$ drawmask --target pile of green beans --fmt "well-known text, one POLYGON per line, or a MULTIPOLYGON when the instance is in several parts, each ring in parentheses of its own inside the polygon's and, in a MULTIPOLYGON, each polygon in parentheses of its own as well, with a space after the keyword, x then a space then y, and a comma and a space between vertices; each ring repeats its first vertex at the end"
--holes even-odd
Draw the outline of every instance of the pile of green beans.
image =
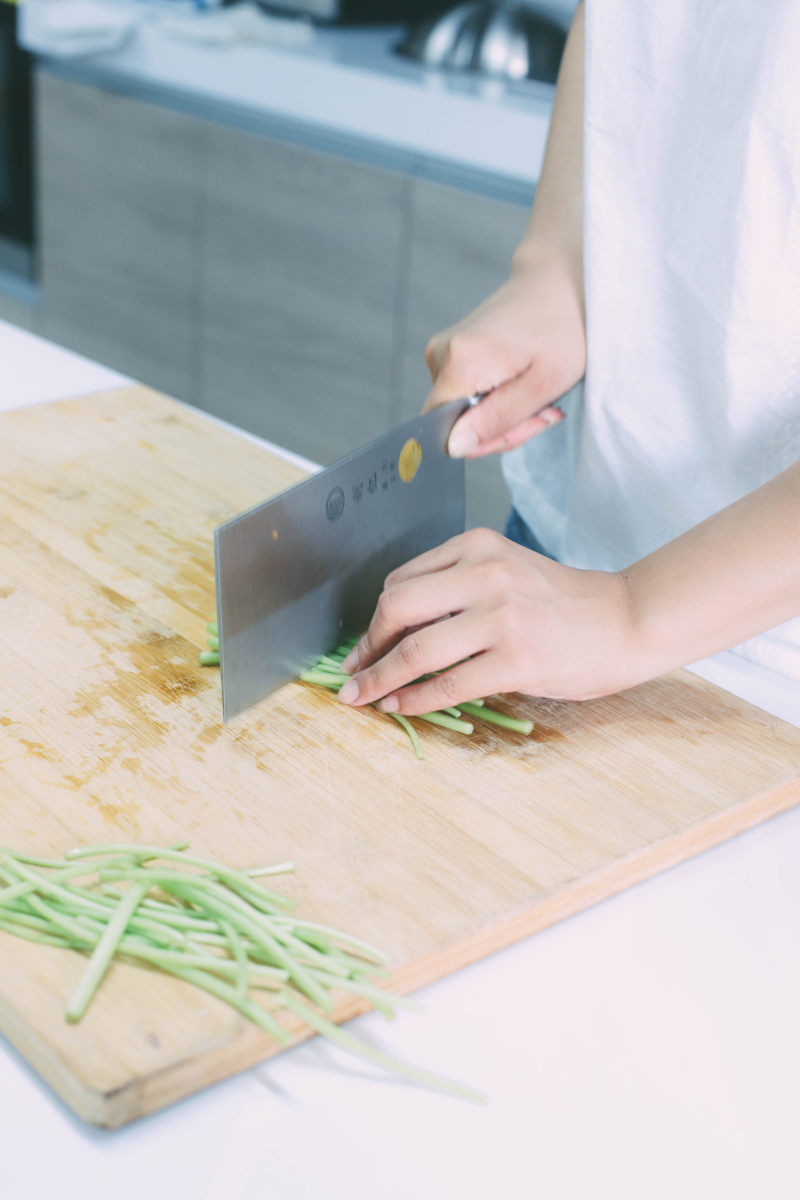
POLYGON ((0 848, 0 931, 46 945, 79 952, 89 957, 87 968, 66 1008, 64 1017, 72 1023, 82 1020, 114 959, 157 970, 188 982, 223 1001, 285 1046, 292 1038, 279 1019, 286 1012, 302 1019, 314 1030, 365 1060, 430 1087, 481 1103, 483 1094, 433 1073, 398 1061, 336 1025, 330 1018, 337 993, 344 992, 365 999, 390 1020, 400 1006, 415 1007, 379 984, 387 975, 387 958, 379 950, 344 932, 293 915, 294 902, 260 883, 258 879, 294 870, 291 862, 243 871, 186 853, 185 843, 164 848, 115 844, 74 849, 60 862, 0 848))
MULTIPOLYGON (((533 728, 533 721, 513 718, 487 707, 483 698, 467 702, 462 702, 456 707, 450 707, 414 717, 414 719, 468 735, 474 732, 473 720, 481 720, 514 732, 529 735, 533 728), (465 715, 471 720, 463 720, 465 715)), ((341 671, 341 663, 356 644, 358 639, 351 639, 327 655, 323 655, 313 667, 299 676, 301 681, 320 685, 337 692, 350 677, 341 671)), ((409 718, 399 713, 386 714, 397 721, 407 733, 418 759, 424 759, 424 754, 420 740, 409 718)))
MULTIPOLYGON (((468 735, 474 732, 473 720, 477 719, 523 735, 529 735, 533 728, 533 721, 513 718, 487 707, 483 698, 458 704, 460 705, 416 716, 414 719, 468 735)), ((301 681, 322 686, 337 693, 349 677, 341 669, 341 663, 359 639, 353 638, 320 658, 314 666, 300 675, 301 681)), ((218 629, 216 622, 210 622, 207 627, 207 648, 199 653, 199 661, 201 666, 218 666, 220 661, 219 652, 218 629)), ((400 724, 408 736, 417 758, 423 761, 424 751, 417 733, 408 717, 398 713, 385 714, 400 724)))

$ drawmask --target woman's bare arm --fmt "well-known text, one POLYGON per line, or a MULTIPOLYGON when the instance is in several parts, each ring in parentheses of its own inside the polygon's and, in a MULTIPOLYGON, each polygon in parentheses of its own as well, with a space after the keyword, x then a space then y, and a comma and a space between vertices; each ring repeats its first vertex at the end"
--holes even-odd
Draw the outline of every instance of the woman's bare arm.
POLYGON ((584 375, 586 359, 582 250, 583 191, 584 12, 582 2, 576 11, 562 60, 543 166, 526 232, 513 258, 508 280, 476 309, 452 327, 432 337, 425 352, 434 383, 425 408, 474 393, 488 393, 484 402, 457 422, 450 440, 450 454, 473 457, 510 449, 547 428, 563 415, 552 404, 584 375))
POLYGON ((617 692, 731 646, 800 615, 800 461, 768 483, 619 573, 581 570, 550 561, 487 530, 470 530, 390 574, 368 631, 345 666, 358 673, 339 695, 344 702, 360 704, 379 701, 381 709, 413 715, 497 692, 518 691, 537 696, 582 700, 617 692), (431 672, 443 672, 417 685, 413 681, 431 672))

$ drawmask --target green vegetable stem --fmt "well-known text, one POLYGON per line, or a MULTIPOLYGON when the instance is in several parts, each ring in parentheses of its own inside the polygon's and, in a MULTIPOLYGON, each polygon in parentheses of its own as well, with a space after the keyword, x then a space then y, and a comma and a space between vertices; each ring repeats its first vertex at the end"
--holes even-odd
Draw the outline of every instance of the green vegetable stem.
POLYGON ((242 871, 186 852, 186 843, 167 847, 116 844, 75 849, 62 862, 0 849, 0 931, 28 940, 89 955, 88 966, 65 1010, 69 1022, 82 1021, 115 959, 177 977, 223 1001, 283 1045, 291 1041, 281 1017, 291 1014, 364 1059, 422 1084, 472 1101, 483 1102, 486 1096, 474 1089, 396 1060, 331 1022, 337 992, 365 998, 386 1017, 393 1018, 400 1007, 415 1007, 384 988, 388 957, 364 941, 330 927, 294 916, 292 901, 257 881, 294 869, 290 862, 242 871))
MULTIPOLYGON (((533 731, 533 721, 514 718, 487 707, 483 698, 468 702, 463 702, 456 708, 449 708, 421 715, 412 719, 421 721, 467 735, 473 734, 475 719, 526 736, 533 731), (465 715, 472 720, 461 719, 465 715)), ((354 638, 321 657, 313 666, 300 675, 300 681, 324 687, 337 693, 350 676, 342 672, 341 665, 344 659, 357 642, 354 638)), ((206 649, 200 652, 199 661, 201 666, 218 666, 220 662, 217 623, 210 621, 207 627, 208 637, 206 649)), ((424 760, 424 753, 422 744, 410 720, 401 714, 387 714, 400 724, 408 736, 417 759, 424 760)))
MULTIPOLYGON (((482 720, 513 732, 529 735, 533 728, 533 721, 513 718, 488 708, 482 698, 471 702, 464 702, 455 707, 420 715, 411 719, 396 713, 386 714, 398 722, 406 732, 418 759, 424 759, 423 747, 410 720, 418 720, 467 735, 473 734, 475 720, 482 720), (469 716, 471 720, 462 719, 463 715, 469 716)), ((302 682, 319 685, 337 692, 349 677, 341 671, 341 663, 356 643, 357 639, 352 639, 328 654, 321 657, 314 666, 300 676, 302 682)))
POLYGON ((216 621, 210 621, 206 626, 207 638, 206 648, 199 653, 199 662, 201 666, 220 666, 220 659, 218 633, 218 626, 216 621))

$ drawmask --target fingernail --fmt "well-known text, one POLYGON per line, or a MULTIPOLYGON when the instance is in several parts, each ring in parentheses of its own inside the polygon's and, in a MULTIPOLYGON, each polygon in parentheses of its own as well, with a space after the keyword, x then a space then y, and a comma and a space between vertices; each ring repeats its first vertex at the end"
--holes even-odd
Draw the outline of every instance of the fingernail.
POLYGON ((479 444, 479 438, 472 429, 460 429, 457 424, 450 435, 448 442, 448 452, 453 458, 463 457, 478 448, 479 444))
POLYGON ((541 411, 540 415, 542 419, 546 421, 548 425, 552 425, 563 418, 564 413, 560 410, 553 407, 548 407, 541 411))
POLYGON ((341 663, 341 668, 344 673, 353 673, 358 669, 359 661, 359 655, 358 646, 356 646, 348 654, 341 663))
POLYGON ((338 693, 339 700, 348 705, 358 698, 359 692, 359 687, 358 682, 354 679, 349 679, 341 688, 338 693))
POLYGON ((377 708, 382 712, 386 713, 397 712, 399 708, 399 702, 396 696, 390 695, 379 702, 377 708))

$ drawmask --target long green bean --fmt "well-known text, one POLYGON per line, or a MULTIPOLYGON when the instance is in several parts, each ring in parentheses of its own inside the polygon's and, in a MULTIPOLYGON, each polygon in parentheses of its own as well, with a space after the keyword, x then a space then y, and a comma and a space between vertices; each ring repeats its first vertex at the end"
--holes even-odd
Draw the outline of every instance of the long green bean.
POLYGON ((431 1087, 477 1103, 486 1103, 486 1094, 428 1071, 400 1061, 384 1053, 328 1020, 295 995, 286 992, 281 994, 283 1004, 328 1039, 354 1054, 386 1070, 400 1074, 425 1086, 431 1087))
POLYGON ((532 721, 523 719, 517 719, 488 708, 484 705, 479 706, 472 702, 462 702, 460 706, 463 712, 476 718, 509 730, 527 735, 531 733, 534 726, 532 721))
POLYGON ((257 875, 269 875, 292 868, 290 863, 238 871, 218 862, 186 853, 186 843, 171 847, 111 845, 76 848, 62 862, 0 850, 0 932, 41 944, 88 955, 87 968, 64 1012, 68 1021, 79 1021, 88 1009, 114 959, 171 975, 216 996, 284 1045, 290 1038, 279 1017, 288 1012, 305 1020, 312 1028, 365 1058, 420 1082, 471 1099, 481 1098, 473 1090, 384 1056, 340 1029, 322 1014, 332 1012, 336 995, 345 992, 368 1001, 387 1018, 393 1018, 399 1006, 412 1007, 376 982, 385 972, 386 956, 365 941, 329 926, 293 917, 289 900, 255 882, 257 875))
POLYGON ((418 719, 426 722, 435 725, 468 735, 473 733, 474 727, 471 723, 457 719, 444 712, 429 712, 431 713, 419 714, 418 719))
MULTIPOLYGON (((291 899, 253 883, 254 876, 247 872, 237 871, 216 861, 189 854, 182 848, 169 847, 163 849, 153 846, 127 847, 116 845, 111 848, 118 853, 128 849, 129 858, 137 863, 153 859, 176 862, 201 869, 232 887, 240 888, 262 901, 270 901, 280 908, 291 909, 295 905, 291 899)), ((102 848, 91 847, 71 849, 65 856, 69 860, 97 857, 102 853, 102 848)), ((258 874, 292 873, 295 864, 288 862, 268 868, 255 868, 258 874)))
POLYGON ((424 760, 424 752, 419 738, 415 730, 408 719, 404 715, 397 713, 390 713, 389 715, 403 727, 410 740, 416 756, 420 760, 424 760))
MULTIPOLYGON (((473 722, 460 720, 462 712, 468 716, 523 735, 531 734, 534 723, 528 720, 512 718, 487 707, 484 700, 479 698, 472 701, 460 703, 458 707, 449 707, 413 718, 467 735, 473 734, 474 728, 473 722)), ((324 687, 333 692, 338 692, 350 676, 342 671, 341 664, 356 644, 357 638, 351 639, 322 656, 298 677, 301 682, 324 687)), ((220 658, 217 624, 209 621, 207 646, 199 655, 200 666, 220 666, 220 658)), ((423 761, 424 755, 422 744, 409 719, 402 714, 390 713, 391 717, 403 728, 407 735, 417 758, 423 761)), ((422 676, 426 679, 432 676, 422 676)))
MULTIPOLYGON (((413 720, 419 720, 467 735, 474 733, 474 722, 462 720, 462 714, 518 733, 529 734, 534 727, 531 721, 515 719, 488 708, 482 698, 430 713, 417 715, 413 720)), ((334 651, 322 656, 314 665, 299 676, 300 681, 325 687, 337 693, 350 676, 341 671, 341 663, 355 644, 356 639, 352 639, 334 651)), ((409 738, 417 758, 424 759, 424 752, 420 740, 409 719, 401 714, 388 714, 401 725, 409 738)))
POLYGON ((66 1019, 73 1023, 81 1020, 97 990, 108 968, 133 914, 146 893, 147 887, 144 883, 132 885, 108 923, 93 952, 86 972, 66 1009, 66 1019))

